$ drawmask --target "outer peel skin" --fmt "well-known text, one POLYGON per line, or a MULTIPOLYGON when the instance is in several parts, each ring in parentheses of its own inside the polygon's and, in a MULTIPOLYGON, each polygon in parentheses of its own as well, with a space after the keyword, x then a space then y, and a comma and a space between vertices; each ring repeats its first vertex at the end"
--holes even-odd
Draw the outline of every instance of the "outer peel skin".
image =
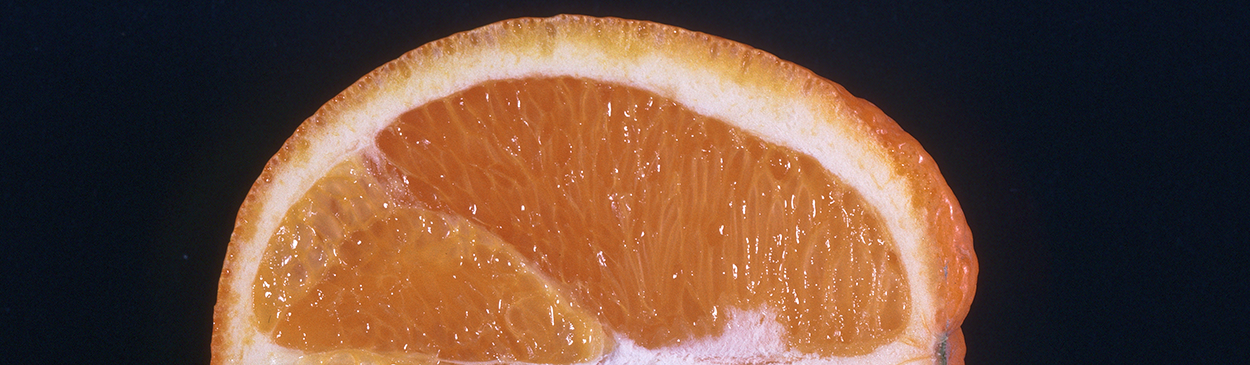
POLYGON ((251 329, 251 285, 257 269, 242 264, 257 261, 286 209, 335 164, 370 147, 374 135, 405 111, 486 80, 549 76, 576 76, 629 85, 670 98, 704 115, 715 117, 773 142, 816 157, 829 170, 855 188, 885 217, 897 217, 884 223, 901 251, 919 252, 903 257, 911 288, 912 308, 938 308, 933 312, 913 313, 899 342, 857 359, 824 359, 831 363, 850 362, 872 358, 885 364, 919 360, 963 364, 964 343, 959 327, 966 315, 974 293, 977 265, 970 232, 958 203, 932 159, 911 136, 869 102, 851 96, 845 89, 803 68, 747 46, 705 34, 657 24, 609 18, 562 16, 544 19, 518 19, 493 24, 427 44, 375 70, 327 103, 303 124, 268 163, 240 209, 225 260, 214 317, 213 363, 290 363, 300 355, 265 342, 267 338, 251 329), (778 98, 774 95, 800 95, 795 98, 778 98), (911 257, 929 257, 933 260, 915 260, 911 257))

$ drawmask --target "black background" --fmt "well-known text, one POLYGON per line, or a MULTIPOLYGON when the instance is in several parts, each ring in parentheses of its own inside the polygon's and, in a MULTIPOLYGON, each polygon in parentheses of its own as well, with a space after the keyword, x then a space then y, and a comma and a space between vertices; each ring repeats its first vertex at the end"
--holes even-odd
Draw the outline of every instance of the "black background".
POLYGON ((1248 359, 1247 303, 1246 160, 1250 10, 1244 5, 1101 1, 969 4, 945 1, 826 5, 786 2, 761 4, 674 2, 628 4, 447 2, 440 4, 385 2, 350 4, 322 1, 91 3, 42 2, 0 4, 0 77, 4 106, 0 161, 3 236, 0 240, 0 363, 207 363, 218 274, 237 208, 264 164, 305 117, 367 72, 426 42, 506 18, 574 13, 654 20, 743 42, 808 68, 878 105, 931 152, 965 210, 981 265, 976 299, 965 324, 969 364, 1072 363, 1245 363, 1248 359))

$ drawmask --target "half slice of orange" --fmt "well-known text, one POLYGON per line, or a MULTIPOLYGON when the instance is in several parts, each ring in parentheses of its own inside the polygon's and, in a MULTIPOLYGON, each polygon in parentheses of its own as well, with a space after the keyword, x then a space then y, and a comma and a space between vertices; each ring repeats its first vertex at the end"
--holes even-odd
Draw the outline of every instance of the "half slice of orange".
POLYGON ((807 70, 750 47, 713 36, 648 22, 575 16, 504 21, 427 44, 365 76, 310 117, 270 161, 241 206, 220 282, 212 346, 214 363, 962 363, 963 339, 959 328, 973 296, 977 266, 963 212, 928 154, 879 109, 807 70))

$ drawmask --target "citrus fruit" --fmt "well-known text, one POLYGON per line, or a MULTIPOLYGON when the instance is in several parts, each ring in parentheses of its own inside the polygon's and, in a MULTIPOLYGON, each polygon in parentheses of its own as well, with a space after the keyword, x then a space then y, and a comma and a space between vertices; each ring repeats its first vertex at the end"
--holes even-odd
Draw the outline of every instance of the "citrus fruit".
POLYGON ((307 119, 264 168, 240 209, 225 260, 214 318, 212 353, 214 363, 963 363, 961 327, 975 288, 976 262, 962 211, 929 155, 881 111, 831 82, 759 50, 713 36, 648 22, 575 16, 504 21, 427 44, 366 75, 307 119))

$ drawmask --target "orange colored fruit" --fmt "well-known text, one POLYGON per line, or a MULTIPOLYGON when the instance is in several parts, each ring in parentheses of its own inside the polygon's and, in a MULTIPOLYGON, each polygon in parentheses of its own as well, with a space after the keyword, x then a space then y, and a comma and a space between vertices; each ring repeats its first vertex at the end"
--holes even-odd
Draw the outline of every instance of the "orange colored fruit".
POLYGON ((752 48, 712 36, 648 22, 569 16, 504 21, 425 45, 367 75, 306 120, 268 164, 241 207, 223 269, 214 320, 214 363, 655 363, 962 363, 963 339, 959 328, 973 296, 977 266, 962 211, 929 155, 880 110, 809 71, 752 48))

